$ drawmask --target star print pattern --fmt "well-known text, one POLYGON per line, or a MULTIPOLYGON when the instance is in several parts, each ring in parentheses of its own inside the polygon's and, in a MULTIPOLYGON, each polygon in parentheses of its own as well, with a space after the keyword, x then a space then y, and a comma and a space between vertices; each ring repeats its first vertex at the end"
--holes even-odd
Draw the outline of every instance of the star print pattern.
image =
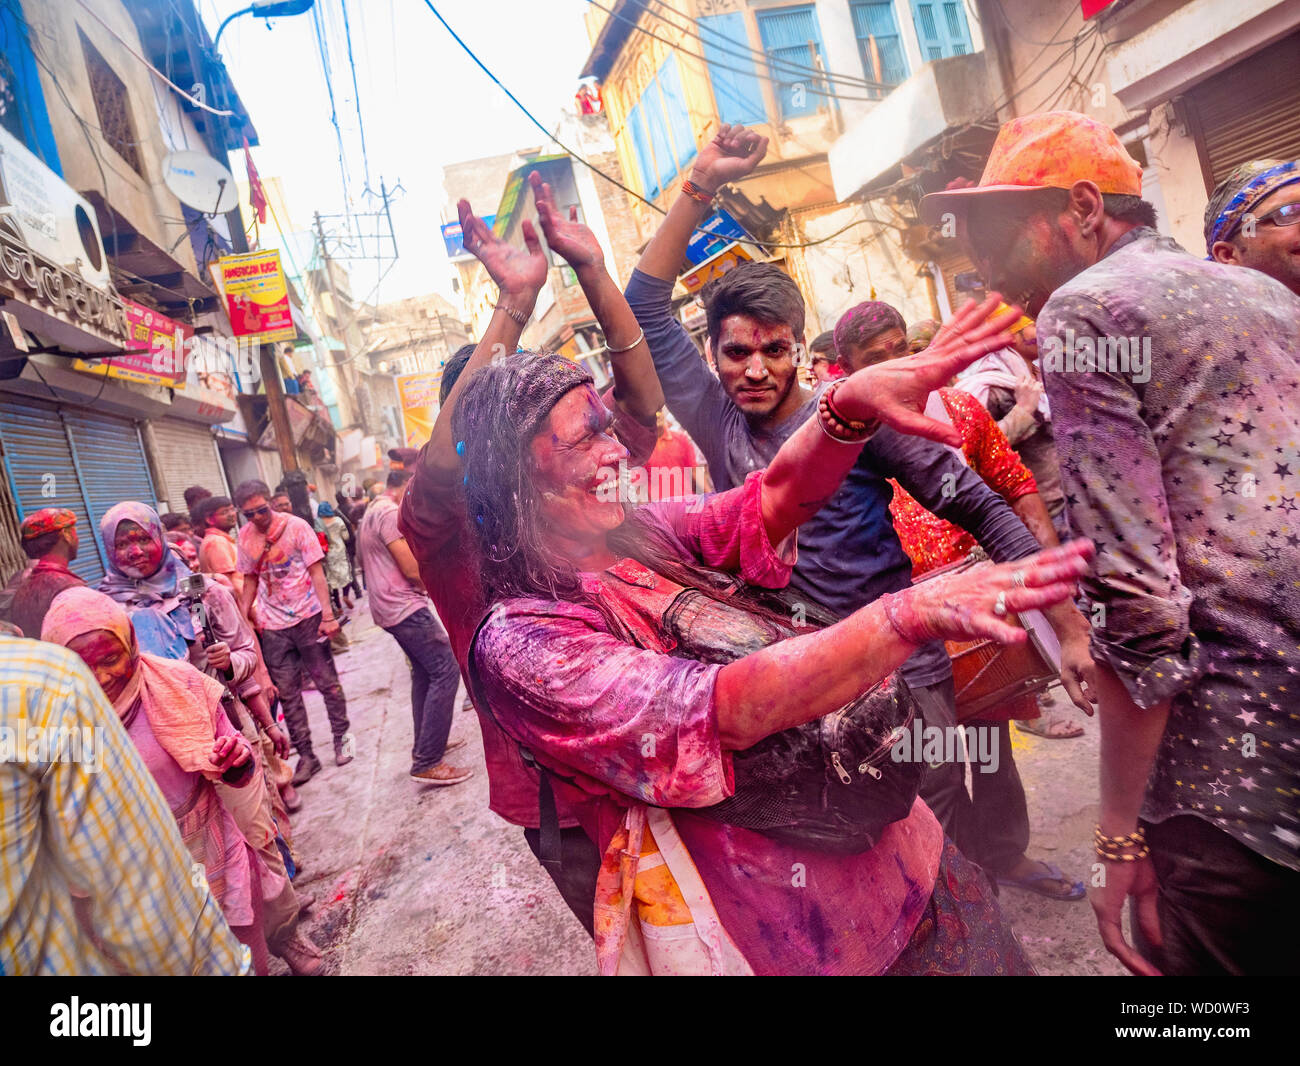
POLYGON ((1098 556, 1082 586, 1090 601, 1105 606, 1104 625, 1093 629, 1093 654, 1114 669, 1135 702, 1146 708, 1172 698, 1171 711, 1143 804, 1142 817, 1157 823, 1182 812, 1200 816, 1272 861, 1300 870, 1300 602, 1300 369, 1300 299, 1263 273, 1201 261, 1151 229, 1127 233, 1105 258, 1054 292, 1038 319, 1040 349, 1046 337, 1151 338, 1150 377, 1121 370, 1045 372, 1073 532, 1098 542, 1098 556))

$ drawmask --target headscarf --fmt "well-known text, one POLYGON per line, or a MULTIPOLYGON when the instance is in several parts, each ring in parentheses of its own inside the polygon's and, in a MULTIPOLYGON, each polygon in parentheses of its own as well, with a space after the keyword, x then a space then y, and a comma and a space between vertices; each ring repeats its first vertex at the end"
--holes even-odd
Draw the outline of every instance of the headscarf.
POLYGON ((20 536, 23 541, 34 539, 76 525, 76 515, 72 510, 61 508, 43 508, 26 516, 20 527, 20 536))
POLYGON ((113 506, 101 519, 99 529, 108 563, 108 570, 98 586, 100 592, 127 606, 128 610, 139 616, 135 621, 140 641, 145 650, 169 658, 182 659, 187 657, 187 642, 196 639, 188 614, 179 608, 179 578, 188 573, 188 568, 167 542, 157 512, 143 503, 128 501, 113 506), (128 575, 117 562, 115 542, 119 525, 125 521, 136 522, 162 548, 162 563, 155 573, 146 577, 128 575))
POLYGON ((1256 206, 1282 187, 1300 181, 1300 161, 1290 160, 1265 159, 1249 161, 1238 166, 1217 186, 1211 195, 1204 214, 1204 232, 1208 258, 1213 258, 1212 249, 1215 242, 1230 240, 1238 230, 1244 219, 1256 206))
POLYGON ((119 717, 124 717, 138 698, 158 743, 187 772, 200 772, 215 780, 221 775, 210 758, 223 686, 187 663, 156 656, 140 649, 132 621, 125 608, 102 593, 83 587, 72 587, 54 597, 40 632, 43 640, 65 646, 75 637, 101 630, 114 635, 133 658, 135 667, 131 680, 113 703, 119 717))

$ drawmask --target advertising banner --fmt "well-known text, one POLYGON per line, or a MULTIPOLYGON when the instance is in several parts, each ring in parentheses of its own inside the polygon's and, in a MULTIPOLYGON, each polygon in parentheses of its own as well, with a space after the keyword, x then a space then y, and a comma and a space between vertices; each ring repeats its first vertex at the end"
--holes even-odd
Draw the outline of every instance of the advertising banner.
POLYGON ((405 447, 420 448, 429 440, 438 409, 438 398, 441 376, 441 371, 417 373, 397 376, 395 381, 398 392, 402 423, 402 429, 405 447))
POLYGON ((254 338, 261 342, 292 341, 298 333, 292 322, 288 290, 277 249, 245 253, 219 258, 214 274, 220 273, 221 287, 234 335, 238 338, 254 338))
POLYGON ((192 329, 162 314, 124 298, 123 302, 128 326, 128 354, 94 359, 74 359, 73 364, 76 370, 140 383, 179 388, 186 379, 185 357, 187 344, 191 343, 192 329))

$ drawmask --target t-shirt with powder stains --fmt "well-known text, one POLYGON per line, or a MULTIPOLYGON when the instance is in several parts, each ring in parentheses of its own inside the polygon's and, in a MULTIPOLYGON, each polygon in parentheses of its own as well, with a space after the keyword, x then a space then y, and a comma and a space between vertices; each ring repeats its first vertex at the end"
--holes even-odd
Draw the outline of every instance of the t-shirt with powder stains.
POLYGON ((1181 813, 1201 817, 1271 861, 1300 870, 1300 589, 1295 578, 1300 568, 1300 298, 1263 272, 1200 260, 1148 227, 1126 233, 1105 257, 1055 291, 1038 318, 1039 346, 1053 417, 1071 528, 1097 543, 1097 556, 1082 585, 1094 608, 1093 654, 1113 668, 1139 707, 1173 700, 1146 794, 1141 815, 1156 824, 1181 813), (1066 341, 1107 341, 1106 368, 1085 371, 1063 357, 1066 341), (1110 341, 1120 337, 1150 344, 1149 364, 1110 369, 1110 341))
POLYGON ((267 539, 251 522, 242 527, 238 535, 237 570, 244 574, 259 574, 258 619, 264 629, 276 630, 287 629, 323 611, 313 586, 309 567, 325 557, 316 534, 303 520, 292 514, 279 515, 288 526, 273 522, 270 532, 273 536, 278 528, 283 531, 262 560, 262 555, 267 539))

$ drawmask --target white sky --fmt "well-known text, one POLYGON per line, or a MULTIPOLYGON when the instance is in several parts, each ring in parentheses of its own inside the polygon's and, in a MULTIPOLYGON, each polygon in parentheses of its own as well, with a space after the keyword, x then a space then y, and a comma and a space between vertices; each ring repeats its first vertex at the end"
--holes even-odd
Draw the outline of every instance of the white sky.
MULTIPOLYGON (((380 302, 437 291, 457 302, 449 287, 453 271, 442 253, 442 165, 544 143, 545 138, 457 45, 422 0, 347 0, 371 186, 377 192, 381 175, 391 190, 399 179, 405 192, 392 208, 400 259, 374 293, 378 272, 374 263, 349 264, 354 296, 380 302)), ((311 13, 267 22, 246 14, 232 21, 221 38, 221 53, 260 138, 253 157, 263 178, 280 177, 293 219, 280 222, 294 228, 309 228, 313 213, 342 214, 345 204, 336 137, 311 13)), ((589 46, 583 21, 584 0, 433 0, 443 17, 494 74, 550 129, 576 90, 589 46)), ((316 0, 325 29, 352 211, 374 210, 375 201, 367 201, 355 99, 347 57, 341 0, 316 0)), ((226 15, 249 5, 247 0, 198 0, 211 34, 226 15)), ((231 155, 235 177, 244 179, 243 151, 231 155)), ((273 226, 261 229, 264 248, 279 242, 273 226)), ((490 215, 497 204, 474 205, 477 211, 490 215)))

